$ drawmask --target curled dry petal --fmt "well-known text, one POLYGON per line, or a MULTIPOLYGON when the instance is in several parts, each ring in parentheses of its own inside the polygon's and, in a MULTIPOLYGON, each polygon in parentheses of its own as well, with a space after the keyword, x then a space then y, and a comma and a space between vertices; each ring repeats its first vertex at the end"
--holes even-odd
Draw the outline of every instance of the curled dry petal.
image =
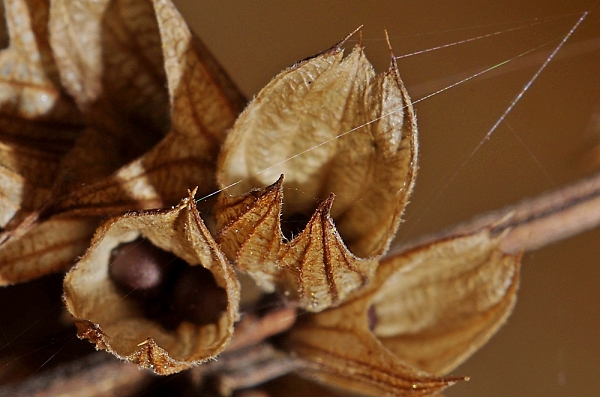
MULTIPOLYGON (((123 359, 134 362, 142 367, 151 368, 158 374, 167 374, 177 372, 214 357, 226 347, 233 333, 233 323, 238 319, 239 286, 233 270, 206 228, 195 207, 193 196, 191 195, 173 209, 131 213, 112 219, 99 229, 88 251, 74 269, 67 274, 64 285, 65 301, 69 312, 73 315, 81 337, 89 338, 100 349, 104 349, 123 359), (190 288, 187 269, 206 268, 217 283, 215 289, 223 289, 227 295, 226 308, 217 319, 207 323, 184 319, 170 327, 145 315, 138 302, 129 298, 135 291, 123 293, 110 276, 111 253, 122 244, 140 239, 146 239, 160 249, 171 253, 186 262, 183 279, 175 284, 173 294, 173 305, 177 304, 183 288, 190 288)), ((207 280, 198 280, 203 286, 207 280)), ((177 310, 169 305, 168 310, 177 310)))
POLYGON ((439 378, 410 367, 391 351, 385 348, 369 330, 365 313, 358 311, 355 305, 344 305, 339 308, 301 318, 291 332, 289 341, 291 350, 295 352, 299 360, 300 374, 327 386, 351 392, 358 395, 373 396, 421 396, 433 394, 456 382, 462 378, 439 378), (364 321, 358 320, 364 316, 364 321))
POLYGON ((502 253, 499 247, 504 235, 490 238, 489 231, 485 230, 469 235, 435 242, 383 260, 373 286, 374 291, 369 302, 373 324, 373 332, 384 345, 412 366, 432 373, 441 374, 449 372, 463 362, 491 338, 511 313, 515 303, 519 280, 520 257, 502 253))
POLYGON ((230 128, 246 102, 241 94, 201 41, 192 33, 172 2, 168 0, 153 0, 163 43, 163 53, 173 116, 172 120, 173 128, 180 133, 202 136, 207 140, 210 135, 220 145, 224 138, 224 131, 230 128))
MULTIPOLYGON (((189 30, 182 17, 171 2, 166 0, 146 1, 56 2, 52 22, 55 30, 61 34, 70 33, 64 22, 76 16, 94 26, 92 40, 98 52, 107 45, 114 57, 105 61, 105 70, 97 66, 89 72, 84 68, 76 73, 81 81, 66 83, 79 99, 79 103, 91 103, 102 94, 111 102, 117 97, 116 104, 133 96, 136 100, 123 108, 137 121, 147 114, 169 115, 168 107, 155 105, 163 102, 157 99, 145 104, 145 95, 158 98, 158 91, 165 85, 160 75, 164 74, 168 85, 168 102, 171 106, 171 128, 165 137, 145 154, 120 168, 111 176, 97 183, 85 186, 57 200, 53 207, 54 211, 69 211, 81 214, 104 214, 136 208, 161 207, 175 203, 184 191, 191 186, 200 186, 199 194, 208 194, 216 189, 215 177, 216 157, 227 130, 233 123, 244 102, 242 97, 202 44, 189 30), (99 87, 84 90, 85 74, 90 73, 96 81, 116 85, 117 91, 101 92, 99 87), (132 42, 136 45, 132 49, 122 45, 139 30, 145 33, 132 42), (113 41, 101 39, 110 35, 115 30, 113 41), (103 81, 111 71, 115 72, 110 81, 103 81), (154 83, 149 88, 142 84, 146 81, 154 83)), ((57 40, 56 46, 62 48, 65 53, 62 59, 66 65, 87 50, 83 42, 72 48, 57 40)), ((100 54, 87 63, 92 64, 100 54)), ((65 76, 72 69, 65 68, 65 76)), ((80 39, 72 35, 71 40, 80 39)))
POLYGON ((97 224, 97 220, 54 219, 36 228, 35 221, 37 214, 48 202, 60 176, 61 163, 66 155, 75 145, 83 126, 82 118, 74 103, 62 90, 58 73, 48 41, 48 26, 49 2, 44 0, 9 0, 4 2, 11 45, 0 53, 0 225, 3 229, 0 235, 0 285, 24 281, 61 269, 72 264, 75 257, 82 254, 97 224))
POLYGON ((60 155, 29 147, 13 144, 6 144, 0 141, 0 227, 11 229, 18 224, 33 211, 41 207, 50 195, 54 176, 59 165, 60 155))
MULTIPOLYGON (((14 263, 35 263, 34 256, 23 260, 18 256, 34 245, 38 254, 44 251, 42 244, 31 239, 40 233, 31 230, 55 216, 81 221, 79 228, 87 227, 90 217, 103 216, 134 209, 163 207, 175 204, 190 186, 202 186, 201 195, 216 190, 215 173, 217 153, 226 133, 245 101, 202 44, 190 32, 181 16, 170 1, 121 0, 117 1, 53 1, 48 23, 49 3, 41 0, 27 2, 15 0, 8 3, 9 11, 20 17, 9 17, 15 39, 10 49, 1 54, 7 83, 13 84, 11 90, 3 91, 6 102, 0 111, 0 126, 13 119, 15 113, 42 130, 18 140, 11 135, 0 144, 0 226, 7 230, 0 236, 0 244, 10 240, 14 244, 1 260, 0 266, 10 266, 14 263), (81 117, 76 108, 57 87, 61 79, 83 112, 89 127, 77 136, 68 128, 66 138, 45 125, 55 128, 74 124, 81 131, 81 117), (48 28, 51 32, 53 54, 48 43, 48 28), (32 147, 22 147, 23 142, 38 142, 32 147), (48 108, 35 108, 34 104, 47 104, 48 108), (54 148, 47 152, 37 146, 54 148)), ((62 256, 55 264, 33 269, 23 268, 23 274, 38 275, 41 268, 55 271, 67 264, 62 256)), ((72 262, 85 251, 81 246, 79 251, 72 250, 72 262)), ((52 231, 45 227, 45 233, 63 233, 59 229, 52 231)), ((78 239, 92 238, 89 232, 78 239)))
MULTIPOLYGON (((368 395, 396 394, 409 393, 405 390, 410 381, 402 371, 392 377, 394 369, 400 363, 428 373, 443 374, 453 369, 472 354, 494 334, 511 312, 515 302, 519 271, 519 258, 503 254, 498 248, 503 236, 491 238, 488 229, 469 235, 438 241, 383 260, 372 283, 347 303, 323 313, 308 316, 292 330, 289 341, 291 349, 310 364, 305 374, 325 383, 332 383, 342 388, 350 387, 368 395), (352 369, 353 365, 360 366, 360 371, 352 369), (382 373, 390 376, 385 380, 382 373)), ((415 377, 415 391, 422 388, 415 377)), ((422 390, 426 394, 433 390, 422 390)))
POLYGON ((123 0, 79 1, 57 0, 51 2, 50 38, 63 85, 74 98, 86 116, 90 124, 127 141, 124 149, 131 151, 131 159, 140 154, 164 135, 168 129, 168 95, 165 89, 166 80, 162 57, 161 40, 151 1, 123 0))
POLYGON ((385 73, 377 75, 358 46, 344 59, 341 43, 331 49, 298 64, 280 74, 263 89, 238 118, 224 145, 219 159, 218 178, 221 188, 228 188, 222 195, 221 206, 216 209, 218 225, 224 229, 220 234, 220 240, 240 268, 247 271, 268 290, 275 284, 285 284, 284 291, 291 295, 300 295, 301 307, 320 310, 343 301, 346 294, 364 285, 374 271, 376 258, 384 253, 397 228, 414 181, 417 149, 415 116, 408 96, 401 81, 394 61, 385 73), (281 192, 272 200, 254 191, 245 196, 234 197, 253 188, 268 186, 281 174, 285 174, 285 199, 281 207, 281 192), (279 218, 282 211, 284 226, 298 219, 309 224, 290 244, 283 244, 279 218), (326 239, 318 246, 311 238, 311 229, 320 223, 326 239), (262 230, 258 231, 239 226, 248 219, 259 220, 262 230), (303 266, 303 258, 314 260, 319 257, 314 266, 303 266), (302 291, 302 277, 312 286, 310 291, 302 291), (315 213, 315 196, 323 203, 315 213), (348 269, 339 275, 329 268, 348 269), (263 271, 256 265, 264 260, 263 271), (247 205, 256 199, 252 209, 247 205), (286 268, 283 276, 276 275, 286 268), (334 202, 331 193, 337 195, 334 202), (245 238, 253 239, 246 244, 245 238), (358 258, 369 258, 363 262, 358 258))
POLYGON ((10 46, 0 52, 0 227, 10 229, 17 225, 49 197, 61 156, 70 149, 82 127, 81 117, 74 104, 61 90, 57 71, 48 42, 48 0, 9 0, 5 2, 7 22, 10 38, 10 46))
MULTIPOLYGON (((97 150, 98 147, 110 147, 112 141, 91 128, 82 131, 72 149, 62 156, 51 153, 42 154, 37 151, 0 144, 0 159, 19 151, 21 160, 25 158, 25 153, 30 155, 20 169, 37 169, 37 176, 28 180, 27 176, 34 176, 33 171, 23 175, 3 178, 12 196, 16 198, 23 197, 20 207, 6 205, 5 210, 13 210, 15 215, 4 232, 0 234, 0 285, 27 281, 51 273, 64 270, 73 265, 75 259, 84 253, 95 230, 100 222, 100 218, 92 217, 63 216, 65 214, 43 214, 53 198, 86 183, 101 179, 111 172, 111 165, 120 161, 118 152, 105 152, 97 150), (54 172, 54 181, 48 181, 41 175, 49 170, 54 172), (43 188, 48 185, 52 188, 43 188)), ((0 167, 0 172, 7 170, 0 167)))
POLYGON ((69 149, 81 128, 81 116, 70 99, 62 92, 57 70, 48 41, 48 0, 5 0, 7 26, 10 38, 10 46, 0 52, 0 136, 3 142, 17 144, 44 150, 49 152, 62 153, 69 149))
POLYGON ((0 285, 4 285, 27 281, 52 273, 66 269, 73 264, 75 258, 84 253, 89 244, 90 239, 98 225, 98 220, 94 218, 84 218, 80 219, 55 217, 28 230, 24 235, 9 239, 2 244, 0 251, 0 285))

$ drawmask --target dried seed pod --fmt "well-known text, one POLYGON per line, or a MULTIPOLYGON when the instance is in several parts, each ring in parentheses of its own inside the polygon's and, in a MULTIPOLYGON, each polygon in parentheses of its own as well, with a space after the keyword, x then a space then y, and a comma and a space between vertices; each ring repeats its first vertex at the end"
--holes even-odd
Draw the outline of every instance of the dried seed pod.
MULTIPOLYGON (((49 43, 48 30, 49 5, 47 1, 7 0, 3 2, 6 15, 6 24, 10 38, 8 48, 0 50, 0 85, 2 92, 0 99, 0 135, 2 143, 14 147, 11 162, 19 166, 16 170, 0 156, 0 164, 5 167, 22 175, 21 182, 28 182, 46 188, 50 187, 55 174, 56 160, 70 148, 82 128, 82 118, 71 98, 61 90, 60 80, 49 43)), ((6 182, 4 178, 0 190, 4 195, 6 182)), ((0 220, 5 210, 5 206, 0 204, 0 220)), ((32 198, 25 194, 21 199, 26 202, 32 198)), ((1 196, 3 201, 10 197, 1 196)))
POLYGON ((202 43, 194 36, 170 0, 139 1, 72 1, 10 0, 5 2, 11 39, 9 48, 0 52, 0 82, 3 94, 0 100, 0 180, 0 285, 24 281, 66 268, 82 255, 99 221, 91 217, 104 217, 131 210, 164 207, 177 203, 183 191, 191 186, 200 186, 204 195, 216 190, 215 174, 217 154, 228 130, 246 102, 202 43))
POLYGON ((183 189, 199 185, 199 194, 208 194, 216 189, 215 174, 217 154, 228 130, 246 102, 204 45, 192 33, 171 1, 158 0, 150 1, 80 1, 58 0, 52 2, 50 24, 52 43, 63 83, 94 125, 101 124, 105 130, 131 141, 122 150, 136 147, 135 153, 140 157, 129 156, 130 161, 102 180, 83 186, 53 202, 53 211, 100 214, 104 215, 135 209, 163 207, 177 203, 183 189), (69 26, 79 27, 75 35, 69 26))
POLYGON ((289 346, 305 364, 302 374, 325 384, 371 396, 387 395, 412 396, 429 395, 455 382, 457 379, 441 379, 429 374, 441 375, 453 369, 472 354, 494 334, 511 312, 515 302, 519 276, 519 257, 503 254, 499 248, 503 236, 491 237, 488 229, 471 234, 434 242, 383 260, 372 282, 349 302, 321 313, 300 318, 291 332, 288 340, 289 346))
POLYGON ((308 220, 316 207, 315 197, 325 200, 332 191, 337 195, 332 211, 338 230, 352 253, 362 258, 383 254, 395 231, 413 185, 416 170, 417 142, 416 120, 410 100, 402 82, 394 59, 386 72, 376 75, 361 48, 357 46, 347 57, 343 58, 342 42, 330 49, 295 65, 276 76, 254 99, 236 121, 227 138, 220 154, 217 175, 219 184, 232 196, 272 184, 280 174, 285 174, 286 191, 284 215, 303 214, 308 220))
POLYGON ((217 239, 221 242, 225 253, 235 260, 238 268, 252 276, 263 290, 270 292, 278 290, 297 305, 309 311, 318 312, 341 302, 351 293, 366 284, 373 275, 377 265, 377 260, 373 258, 361 259, 352 254, 346 247, 336 230, 330 215, 333 196, 324 201, 309 220, 304 230, 290 242, 283 242, 279 215, 281 211, 283 193, 282 188, 283 176, 275 184, 261 190, 255 190, 245 195, 232 198, 221 196, 217 210, 221 215, 221 223, 229 221, 221 227, 217 239))
POLYGON ((10 46, 0 52, 0 177, 0 286, 32 279, 51 272, 62 270, 73 263, 75 258, 83 253, 97 225, 97 220, 54 219, 36 230, 17 230, 21 224, 31 222, 52 196, 62 159, 75 143, 79 134, 84 127, 81 115, 70 97, 61 89, 60 80, 48 40, 48 23, 49 5, 47 1, 6 0, 4 4, 10 40, 10 46))
POLYGON ((68 310, 73 316, 80 336, 89 339, 100 349, 105 349, 122 359, 134 362, 142 367, 151 368, 158 374, 168 374, 177 372, 212 358, 224 349, 232 336, 234 322, 238 319, 239 287, 234 271, 204 225, 195 207, 192 194, 173 209, 135 212, 111 219, 99 229, 90 248, 77 265, 67 274, 64 284, 64 297, 68 310), (148 314, 152 307, 140 307, 138 299, 127 299, 122 289, 124 283, 130 290, 146 286, 159 289, 157 300, 167 302, 166 307, 159 307, 155 313, 148 314), (117 270, 110 271, 111 257, 126 264, 134 264, 133 276, 146 272, 154 274, 149 283, 142 283, 117 264, 117 270), (125 252, 122 245, 137 241, 142 239, 158 249, 140 245, 125 252), (178 261, 186 262, 181 270, 177 264, 172 264, 174 255, 178 261), (185 312, 190 309, 194 309, 191 314, 185 312), (179 318, 173 322, 174 314, 179 318), (116 278, 121 286, 117 287, 116 278), (177 310, 178 305, 185 306, 177 310))
POLYGON ((407 252, 384 259, 371 288, 373 292, 367 307, 373 307, 377 319, 372 332, 385 347, 396 354, 405 362, 412 366, 434 374, 445 374, 455 368, 469 357, 491 338, 509 316, 514 306, 519 283, 520 256, 509 255, 502 252, 500 246, 506 233, 495 237, 486 229, 468 235, 451 238, 414 248, 407 252))
POLYGON ((166 76, 162 58, 161 37, 156 16, 151 2, 109 0, 72 2, 57 0, 50 3, 49 39, 63 86, 75 100, 91 124, 127 140, 130 147, 122 149, 131 153, 130 160, 146 150, 168 131, 169 96, 165 88, 166 76), (106 30, 111 30, 113 34, 107 35, 106 30), (123 47, 124 42, 130 43, 123 47))
POLYGON ((416 170, 417 140, 415 115, 394 61, 386 72, 377 76, 359 46, 343 59, 342 42, 327 51, 299 63, 275 77, 255 98, 237 120, 227 138, 220 154, 217 175, 220 186, 229 188, 221 194, 220 203, 215 209, 219 232, 218 239, 238 267, 247 272, 267 291, 277 288, 307 310, 318 311, 340 303, 352 292, 366 285, 395 232, 414 182, 416 170), (303 231, 286 244, 281 225, 302 228, 304 221, 308 222, 303 231), (252 189, 268 186, 281 174, 285 174, 285 198, 281 179, 276 185, 244 194, 252 189))

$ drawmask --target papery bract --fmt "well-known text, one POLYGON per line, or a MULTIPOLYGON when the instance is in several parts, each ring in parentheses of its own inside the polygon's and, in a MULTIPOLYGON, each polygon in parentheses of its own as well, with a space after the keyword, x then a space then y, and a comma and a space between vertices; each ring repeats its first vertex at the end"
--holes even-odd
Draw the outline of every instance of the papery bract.
POLYGON ((0 122, 3 129, 0 146, 0 225, 6 229, 0 234, 0 285, 24 281, 66 268, 82 255, 100 217, 134 209, 162 207, 175 204, 189 187, 201 186, 200 195, 216 190, 215 173, 217 153, 226 133, 245 102, 242 97, 203 45, 190 31, 173 4, 167 1, 56 1, 52 2, 11 0, 7 4, 12 46, 0 54, 5 87, 0 122), (77 103, 79 111, 61 87, 61 82, 77 103), (41 233, 59 237, 39 239, 41 233))
POLYGON ((119 358, 134 362, 143 367, 150 368, 160 375, 178 372, 214 357, 226 347, 233 333, 233 324, 238 318, 239 284, 231 266, 212 238, 195 207, 193 196, 191 195, 173 209, 131 213, 110 220, 99 229, 90 248, 78 264, 67 275, 64 282, 65 302, 78 328, 78 335, 96 344, 97 348, 107 350, 119 358), (125 298, 109 275, 111 252, 121 244, 141 238, 149 240, 152 244, 181 258, 190 266, 202 266, 211 272, 218 286, 226 291, 227 307, 218 320, 207 324, 196 324, 184 320, 171 330, 152 318, 146 317, 134 300, 125 298))
POLYGON ((421 246, 382 261, 371 284, 339 307, 301 319, 290 333, 289 346, 301 359, 310 362, 303 374, 324 383, 339 388, 374 396, 390 393, 396 395, 427 395, 450 384, 431 383, 435 378, 425 376, 422 372, 441 375, 452 370, 472 354, 494 334, 511 312, 515 302, 519 273, 519 257, 504 254, 498 249, 503 236, 492 237, 487 229, 469 235, 455 237, 421 246))
POLYGON ((389 70, 377 76, 359 46, 343 59, 342 42, 331 49, 299 63, 274 78, 255 98, 237 120, 224 145, 219 160, 218 177, 221 187, 226 189, 216 210, 220 242, 227 247, 237 246, 241 252, 228 251, 237 266, 252 275, 268 291, 275 285, 300 306, 311 311, 319 311, 343 301, 346 295, 366 284, 372 275, 378 258, 384 253, 397 228, 415 178, 417 145, 415 116, 408 96, 400 79, 394 59, 389 70), (250 196, 234 197, 253 188, 270 185, 280 173, 285 175, 284 189, 271 204, 261 198, 248 207, 250 196), (284 223, 309 222, 305 230, 288 243, 282 243, 279 216, 282 211, 284 223), (268 227, 270 231, 262 230, 257 242, 257 234, 239 227, 249 215, 250 210, 264 215, 259 224, 268 227), (310 241, 317 219, 321 219, 324 241, 319 249, 310 241), (268 213, 267 207, 259 208, 259 202, 279 208, 268 213), (324 200, 316 213, 315 197, 324 200))

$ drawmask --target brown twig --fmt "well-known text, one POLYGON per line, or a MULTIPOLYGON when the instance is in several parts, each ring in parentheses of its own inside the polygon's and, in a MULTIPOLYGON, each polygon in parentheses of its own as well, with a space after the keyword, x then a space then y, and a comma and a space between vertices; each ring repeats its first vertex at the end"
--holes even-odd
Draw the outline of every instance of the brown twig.
POLYGON ((57 367, 52 370, 35 375, 26 382, 6 385, 0 388, 0 396, 7 396, 49 397, 58 395, 65 396, 79 396, 84 395, 92 397, 100 397, 109 396, 122 397, 132 395, 139 392, 150 383, 154 375, 148 371, 140 371, 136 365, 122 362, 105 353, 96 353, 89 356, 57 367))
MULTIPOLYGON (((237 326, 231 345, 214 361, 210 361, 188 371, 187 376, 199 393, 206 379, 210 379, 212 387, 221 395, 231 395, 236 389, 253 387, 294 370, 298 364, 294 357, 272 346, 266 339, 290 329, 296 318, 296 310, 291 307, 277 307, 260 316, 254 313, 247 313, 237 326)), ((77 359, 48 371, 33 374, 26 381, 16 382, 0 387, 0 396, 13 395, 35 397, 58 396, 78 396, 83 395, 95 397, 136 395, 157 378, 152 372, 139 369, 136 365, 122 362, 103 352, 99 352, 83 358, 77 359)))
POLYGON ((495 235, 507 232, 501 244, 502 251, 508 254, 515 254, 525 251, 531 251, 552 243, 596 227, 600 224, 600 173, 592 177, 553 191, 492 212, 477 216, 471 221, 459 224, 440 232, 420 238, 404 244, 393 246, 389 252, 388 256, 397 254, 413 247, 429 243, 441 239, 467 234, 484 229, 489 229, 495 235))
POLYGON ((291 307, 283 307, 278 309, 272 310, 262 317, 258 317, 253 314, 246 314, 236 326, 234 336, 231 342, 227 348, 227 351, 231 351, 248 346, 256 344, 265 339, 276 334, 281 333, 291 328, 296 319, 296 310, 291 307))
POLYGON ((265 382, 293 371, 299 363, 291 356, 276 349, 265 340, 272 336, 286 331, 293 325, 296 319, 296 309, 291 307, 282 307, 271 310, 261 317, 251 313, 246 314, 237 326, 231 343, 217 361, 210 362, 195 368, 190 371, 196 384, 200 386, 206 377, 212 377, 214 385, 220 395, 230 396, 235 390, 256 386, 265 382))
POLYGON ((263 343, 263 344, 249 349, 250 353, 254 350, 259 350, 260 354, 236 355, 243 360, 230 362, 236 365, 219 372, 215 379, 216 387, 220 394, 224 396, 230 396, 235 390, 254 387, 289 373, 297 369, 299 362, 289 354, 279 351, 268 345, 263 343))

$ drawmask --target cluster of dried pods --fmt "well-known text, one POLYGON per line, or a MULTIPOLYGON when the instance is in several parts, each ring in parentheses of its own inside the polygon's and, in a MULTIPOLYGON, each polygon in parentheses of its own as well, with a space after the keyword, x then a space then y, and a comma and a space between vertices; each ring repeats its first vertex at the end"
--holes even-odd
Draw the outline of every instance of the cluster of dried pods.
POLYGON ((240 350, 259 346, 254 364, 261 362, 262 374, 246 382, 220 377, 222 394, 292 371, 327 386, 364 395, 434 395, 460 378, 442 378, 486 342, 502 324, 514 306, 519 276, 519 256, 500 250, 509 230, 493 223, 419 245, 385 257, 416 178, 417 132, 414 112, 393 60, 389 69, 377 76, 359 45, 344 58, 341 43, 282 72, 242 111, 245 101, 199 40, 195 38, 170 0, 71 1, 67 0, 5 0, 11 45, 0 54, 1 111, 0 174, 0 281, 6 286, 70 268, 64 281, 64 301, 81 337, 122 359, 165 375, 195 367, 196 374, 227 374, 227 360, 240 350), (250 277, 263 294, 275 293, 281 304, 267 303, 260 316, 251 309, 265 302, 240 289, 239 277, 250 277), (220 190, 218 198, 196 200, 220 190))

